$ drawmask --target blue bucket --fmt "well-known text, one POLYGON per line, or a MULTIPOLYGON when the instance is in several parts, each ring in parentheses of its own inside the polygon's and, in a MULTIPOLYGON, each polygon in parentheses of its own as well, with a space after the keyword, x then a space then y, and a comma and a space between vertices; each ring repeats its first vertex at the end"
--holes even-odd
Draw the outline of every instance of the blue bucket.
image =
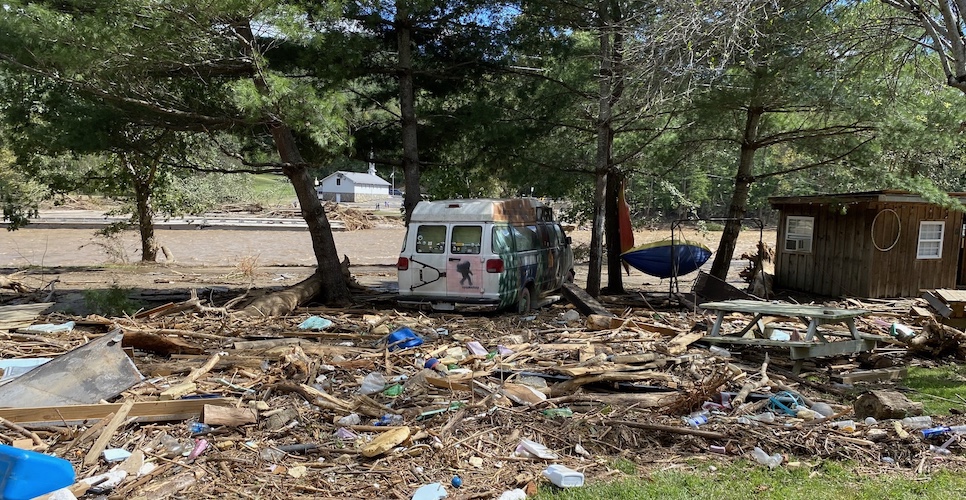
POLYGON ((390 334, 387 338, 387 345, 389 350, 392 351, 414 347, 423 344, 423 340, 408 327, 401 327, 390 334))
POLYGON ((75 480, 75 474, 71 463, 63 459, 44 454, 12 447, 5 445, 0 445, 0 498, 7 500, 28 500, 72 485, 75 480))

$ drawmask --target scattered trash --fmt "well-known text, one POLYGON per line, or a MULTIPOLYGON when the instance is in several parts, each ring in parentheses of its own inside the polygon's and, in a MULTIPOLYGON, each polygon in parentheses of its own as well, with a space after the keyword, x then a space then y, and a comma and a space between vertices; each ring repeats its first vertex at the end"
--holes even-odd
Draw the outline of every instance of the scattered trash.
POLYGON ((908 429, 920 429, 929 427, 933 423, 931 416, 914 416, 912 417, 906 417, 901 420, 903 426, 908 429))
POLYGON ((423 339, 418 336, 409 327, 402 327, 391 333, 387 338, 387 346, 390 351, 393 351, 415 347, 423 344, 423 339))
POLYGON ((368 395, 378 393, 384 390, 387 384, 385 377, 380 372, 371 372, 363 380, 358 390, 359 394, 368 395))
POLYGON ((65 487, 72 485, 75 479, 74 467, 66 460, 48 455, 0 444, 0 498, 7 500, 29 500, 65 487))
POLYGON ((6 359, 0 360, 0 382, 11 380, 51 360, 51 358, 21 358, 19 359, 6 359))
POLYGON ((759 464, 767 466, 769 469, 773 469, 777 467, 782 463, 783 459, 782 455, 777 453, 773 455, 769 455, 759 447, 755 447, 752 452, 752 456, 759 464))
POLYGON ((458 476, 454 476, 451 481, 452 486, 456 488, 460 488, 461 487, 463 483, 462 479, 458 476))
POLYGON ((527 493, 522 489, 519 488, 503 492, 498 498, 497 500, 527 500, 527 493))
POLYGON ((693 413, 688 416, 683 418, 683 421, 687 424, 692 427, 697 427, 706 423, 709 421, 710 414, 707 410, 693 413))
POLYGON ((439 500, 447 497, 448 495, 442 484, 438 483, 432 483, 419 487, 414 493, 411 500, 439 500))
POLYGON ((25 333, 56 333, 69 332, 73 330, 76 324, 74 321, 70 321, 60 324, 50 324, 50 323, 33 325, 20 330, 25 333))
POLYGON ((298 325, 298 328, 304 330, 323 330, 331 326, 333 323, 331 320, 317 316, 311 316, 298 325))
POLYGON ((546 477, 555 485, 562 488, 581 487, 584 483, 584 475, 580 472, 574 470, 562 465, 554 464, 544 470, 543 475, 546 477))
POLYGON ((105 449, 102 454, 106 462, 117 462, 122 461, 126 459, 131 456, 131 453, 123 449, 115 448, 105 449))
POLYGON ((559 455, 543 445, 528 439, 522 439, 516 449, 514 453, 516 456, 541 458, 547 460, 554 460, 559 458, 559 455))
POLYGON ((731 352, 727 349, 717 346, 713 345, 709 347, 710 353, 716 356, 723 358, 729 358, 732 356, 731 352))
POLYGON ((102 400, 113 398, 125 390, 142 381, 143 377, 132 361, 121 348, 122 335, 119 330, 115 330, 35 368, 0 387, 0 399, 5 407, 21 408, 30 407, 96 403, 102 400), (64 373, 71 373, 70 377, 65 377, 64 373))

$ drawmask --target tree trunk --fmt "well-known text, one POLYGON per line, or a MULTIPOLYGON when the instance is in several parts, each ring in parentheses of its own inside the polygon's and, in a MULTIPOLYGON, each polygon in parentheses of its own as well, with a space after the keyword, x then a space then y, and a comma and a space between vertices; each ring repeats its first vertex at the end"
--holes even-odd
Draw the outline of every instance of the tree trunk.
POLYGON ((254 300, 244 308, 235 314, 239 316, 251 316, 255 317, 272 316, 279 316, 288 314, 300 305, 319 296, 325 287, 325 277, 318 271, 301 282, 278 292, 267 294, 254 300))
POLYGON ((402 164, 406 189, 404 200, 405 214, 405 222, 408 226, 414 208, 421 198, 420 181, 420 169, 418 153, 417 130, 417 123, 415 105, 414 79, 412 65, 411 20, 405 0, 398 0, 396 4, 396 13, 395 22, 397 34, 397 72, 399 83, 399 96, 401 123, 401 136, 403 151, 402 164))
POLYGON ((739 162, 735 180, 735 185, 730 204, 725 225, 711 269, 710 274, 726 282, 741 226, 740 219, 745 216, 750 188, 754 181, 753 170, 754 157, 758 147, 757 143, 758 131, 764 110, 759 107, 750 107, 746 115, 746 124, 741 146, 739 162))
POLYGON ((350 303, 351 297, 345 278, 342 273, 340 261, 330 224, 315 189, 313 179, 309 174, 296 145, 293 133, 289 127, 279 123, 272 127, 272 133, 282 161, 287 164, 282 170, 293 186, 300 205, 303 217, 307 224, 318 266, 317 273, 322 283, 316 298, 323 303, 330 305, 344 305, 350 303))
POLYGON ((607 252, 607 262, 608 268, 606 292, 612 294, 621 294, 625 292, 622 280, 622 268, 620 255, 622 251, 620 222, 618 212, 618 195, 622 185, 623 176, 613 168, 608 174, 606 180, 605 225, 607 252))
MULTIPOLYGON (((303 217, 307 225, 318 267, 313 276, 288 290, 279 293, 280 299, 273 299, 271 295, 255 301, 244 310, 258 314, 286 314, 300 304, 314 298, 327 305, 346 305, 352 300, 346 281, 341 271, 340 261, 332 233, 331 227, 300 152, 291 128, 277 119, 272 119, 270 130, 281 160, 284 164, 283 173, 290 181, 296 193, 303 217)), ((247 50, 255 53, 255 41, 249 22, 237 25, 238 32, 248 45, 247 50)), ((261 73, 256 73, 254 81, 256 87, 264 96, 269 93, 268 85, 261 73)))
POLYGON ((595 181, 593 215, 588 274, 586 288, 587 293, 593 297, 599 296, 601 284, 604 223, 604 198, 606 193, 607 175, 611 162, 611 152, 613 133, 612 128, 612 99, 613 95, 612 78, 613 68, 609 8, 607 0, 601 0, 598 4, 600 65, 598 90, 597 145, 595 164, 595 181))
POLYGON ((155 237, 155 228, 153 222, 153 213, 152 201, 153 189, 149 182, 143 182, 135 181, 134 185, 139 232, 140 234, 142 255, 141 262, 155 262, 157 258, 158 244, 155 237))

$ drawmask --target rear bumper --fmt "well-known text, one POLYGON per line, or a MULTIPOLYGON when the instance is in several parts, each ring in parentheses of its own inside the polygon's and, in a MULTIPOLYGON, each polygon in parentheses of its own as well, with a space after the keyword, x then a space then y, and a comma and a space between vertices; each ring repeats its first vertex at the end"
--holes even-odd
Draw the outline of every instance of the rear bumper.
POLYGON ((402 306, 417 308, 430 308, 434 310, 449 311, 457 310, 464 311, 494 311, 500 309, 500 303, 499 299, 480 297, 476 298, 464 297, 440 297, 428 296, 409 295, 405 296, 401 296, 397 299, 397 303, 402 306))

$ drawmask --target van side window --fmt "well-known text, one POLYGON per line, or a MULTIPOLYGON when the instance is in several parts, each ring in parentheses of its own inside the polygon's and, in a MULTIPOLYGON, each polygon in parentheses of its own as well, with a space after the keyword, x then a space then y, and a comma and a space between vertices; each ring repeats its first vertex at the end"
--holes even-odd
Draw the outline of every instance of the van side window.
POLYGON ((451 246, 451 253, 456 254, 480 254, 481 250, 482 230, 482 226, 454 226, 452 231, 451 246))
POLYGON ((498 254, 512 252, 514 248, 513 243, 513 239, 510 227, 506 226, 494 226, 492 232, 492 252, 498 254))
POLYGON ((534 230, 528 227, 520 226, 512 226, 517 251, 521 252, 533 250, 540 248, 541 244, 534 230))
POLYGON ((417 230, 416 241, 416 253, 441 254, 445 252, 446 236, 446 226, 442 225, 420 225, 417 230))
POLYGON ((553 227, 555 231, 557 237, 557 241, 562 245, 566 245, 566 236, 562 228, 558 224, 554 224, 553 227))

